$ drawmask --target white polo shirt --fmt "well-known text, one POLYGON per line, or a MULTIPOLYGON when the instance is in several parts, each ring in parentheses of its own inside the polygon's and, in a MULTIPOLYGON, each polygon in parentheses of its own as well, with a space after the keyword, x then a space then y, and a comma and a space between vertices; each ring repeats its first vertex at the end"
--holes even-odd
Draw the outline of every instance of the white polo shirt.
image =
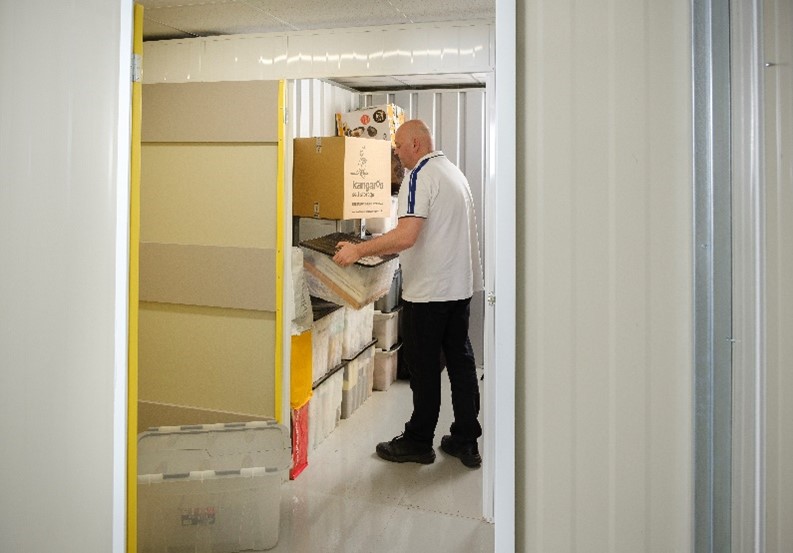
POLYGON ((417 241, 412 247, 400 253, 403 279, 402 296, 405 300, 418 303, 464 299, 483 289, 483 281, 476 220, 472 195, 466 177, 441 151, 435 151, 421 158, 413 169, 405 175, 398 197, 398 217, 420 217, 425 219, 417 241))

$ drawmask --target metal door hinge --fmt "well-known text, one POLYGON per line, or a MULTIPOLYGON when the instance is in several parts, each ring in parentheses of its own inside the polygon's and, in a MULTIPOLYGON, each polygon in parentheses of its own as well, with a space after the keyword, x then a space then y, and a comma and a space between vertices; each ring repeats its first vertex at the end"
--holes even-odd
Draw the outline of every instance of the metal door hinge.
POLYGON ((489 292, 487 296, 487 302, 489 305, 494 306, 496 302, 496 296, 494 292, 489 292))

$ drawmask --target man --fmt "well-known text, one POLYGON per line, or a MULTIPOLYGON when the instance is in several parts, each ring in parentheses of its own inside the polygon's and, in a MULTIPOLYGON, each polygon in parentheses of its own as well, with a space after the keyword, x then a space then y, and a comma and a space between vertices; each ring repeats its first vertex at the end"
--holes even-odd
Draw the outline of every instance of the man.
POLYGON ((468 467, 474 468, 482 465, 477 443, 482 431, 478 419, 480 404, 474 357, 468 337, 470 303, 473 292, 482 290, 482 277, 473 200, 467 180, 460 170, 439 151, 435 151, 432 136, 426 124, 419 120, 411 120, 399 127, 395 139, 395 151, 408 172, 400 189, 398 199, 398 225, 383 236, 358 244, 339 242, 334 261, 341 266, 348 266, 364 256, 399 253, 403 276, 403 312, 407 334, 405 338, 413 399, 413 412, 401 435, 376 447, 377 454, 384 459, 395 462, 433 463, 435 459, 433 444, 441 403, 441 351, 444 355, 451 385, 454 419, 449 435, 443 436, 440 448, 448 454, 457 457, 468 467))

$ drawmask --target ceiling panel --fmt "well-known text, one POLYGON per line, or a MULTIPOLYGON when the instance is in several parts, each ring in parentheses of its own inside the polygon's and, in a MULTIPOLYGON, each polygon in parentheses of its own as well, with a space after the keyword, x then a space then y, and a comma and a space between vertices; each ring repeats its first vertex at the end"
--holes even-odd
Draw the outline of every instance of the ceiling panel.
POLYGON ((227 2, 219 4, 206 4, 144 9, 144 32, 148 21, 155 21, 162 25, 166 26, 198 36, 209 36, 221 34, 240 34, 256 32, 260 29, 282 25, 271 16, 259 10, 240 2, 227 2))
POLYGON ((283 1, 262 0, 138 0, 144 7, 144 40, 155 40, 167 38, 167 29, 174 29, 174 37, 181 37, 185 31, 197 36, 206 36, 248 33, 284 32, 317 29, 326 29, 451 21, 461 21, 473 19, 493 19, 495 15, 495 0, 448 0, 441 2, 422 0, 292 0, 283 1))
MULTIPOLYGON (((441 2, 426 0, 159 0, 137 0, 144 8, 144 40, 153 40, 253 33, 282 33, 320 29, 331 29, 474 20, 493 20, 495 16, 495 0, 445 0, 441 2)), ((338 82, 357 89, 469 85, 484 85, 486 76, 458 75, 389 76, 388 77, 345 79, 338 82)))
POLYGON ((381 0, 340 1, 294 0, 287 2, 273 2, 269 0, 244 0, 249 4, 265 11, 282 22, 288 28, 295 30, 325 29, 398 24, 408 22, 390 2, 381 0))

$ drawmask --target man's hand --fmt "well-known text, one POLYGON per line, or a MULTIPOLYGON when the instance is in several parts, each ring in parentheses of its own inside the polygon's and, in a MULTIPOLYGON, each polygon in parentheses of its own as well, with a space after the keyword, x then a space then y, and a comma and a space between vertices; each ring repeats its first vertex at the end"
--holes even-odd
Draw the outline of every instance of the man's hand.
POLYGON ((340 266, 345 267, 351 265, 357 261, 362 257, 358 251, 356 244, 344 241, 341 241, 336 244, 337 251, 333 258, 333 261, 340 266))

